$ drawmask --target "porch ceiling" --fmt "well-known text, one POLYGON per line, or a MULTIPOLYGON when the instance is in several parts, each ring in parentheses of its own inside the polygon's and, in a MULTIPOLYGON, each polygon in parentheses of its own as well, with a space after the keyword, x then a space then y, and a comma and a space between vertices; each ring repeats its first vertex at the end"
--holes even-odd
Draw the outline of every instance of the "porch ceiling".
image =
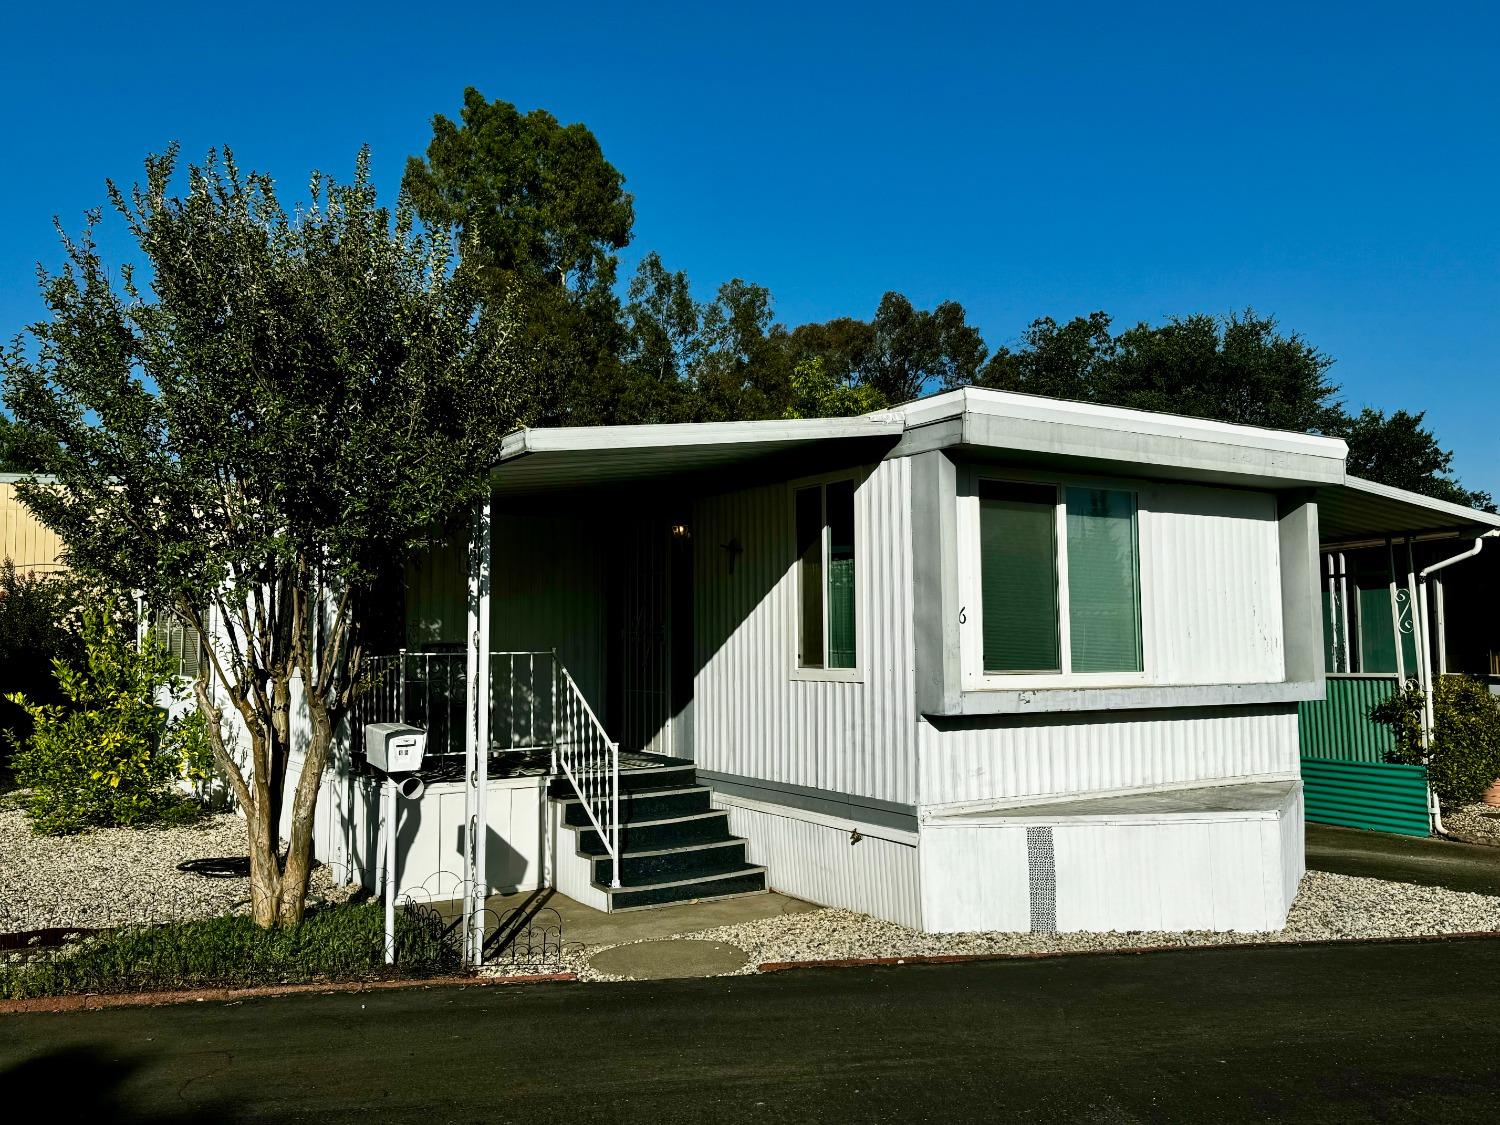
POLYGON ((897 414, 849 418, 608 427, 565 427, 524 429, 507 436, 492 475, 498 497, 524 497, 584 488, 617 486, 689 475, 714 477, 727 473, 741 474, 759 467, 848 453, 850 460, 892 447, 904 431, 904 420, 897 414))
POLYGON ((1343 485, 1328 486, 1318 489, 1319 538, 1325 545, 1381 541, 1388 537, 1476 534, 1500 528, 1500 516, 1354 477, 1347 476, 1343 485))

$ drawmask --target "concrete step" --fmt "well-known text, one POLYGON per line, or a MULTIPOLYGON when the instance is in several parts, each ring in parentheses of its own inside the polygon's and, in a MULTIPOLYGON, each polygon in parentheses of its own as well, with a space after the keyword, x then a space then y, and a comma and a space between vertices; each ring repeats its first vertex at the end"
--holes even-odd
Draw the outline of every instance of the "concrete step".
MULTIPOLYGON (((738 839, 648 851, 622 852, 620 868, 622 883, 629 887, 672 880, 692 878, 721 874, 744 866, 746 862, 746 841, 738 839)), ((594 882, 607 886, 612 879, 612 860, 607 855, 594 860, 594 882)))
MULTIPOLYGON (((686 787, 678 789, 653 789, 621 793, 619 800, 619 813, 622 824, 638 821, 653 821, 710 811, 710 790, 706 787, 686 787)), ((565 824, 576 827, 585 827, 590 823, 588 810, 582 801, 574 797, 562 802, 565 824)))
MULTIPOLYGON (((728 814, 720 809, 658 820, 629 822, 621 825, 620 835, 622 852, 663 850, 676 846, 720 842, 734 839, 728 829, 728 814)), ((574 828, 578 836, 578 849, 582 854, 595 857, 608 854, 597 830, 591 827, 574 828)))
POLYGON ((662 906, 676 903, 766 893, 765 868, 757 865, 744 864, 731 870, 695 878, 667 881, 620 888, 600 887, 610 898, 612 912, 662 906))

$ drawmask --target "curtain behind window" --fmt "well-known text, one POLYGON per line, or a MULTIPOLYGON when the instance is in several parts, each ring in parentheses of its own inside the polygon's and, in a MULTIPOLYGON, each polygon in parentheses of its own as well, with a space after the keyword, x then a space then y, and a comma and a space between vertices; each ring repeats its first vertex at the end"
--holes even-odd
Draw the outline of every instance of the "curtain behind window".
POLYGON ((1029 672, 1060 671, 1055 530, 1057 492, 1053 486, 991 481, 979 482, 981 574, 983 613, 983 665, 986 672, 1029 672))

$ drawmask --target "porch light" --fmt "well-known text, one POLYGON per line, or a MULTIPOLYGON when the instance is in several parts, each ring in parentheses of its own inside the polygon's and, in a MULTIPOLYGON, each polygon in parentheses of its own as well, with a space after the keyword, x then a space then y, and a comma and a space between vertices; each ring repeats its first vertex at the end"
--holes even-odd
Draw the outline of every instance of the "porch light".
POLYGON ((691 538, 691 531, 688 525, 684 522, 675 522, 670 527, 670 533, 673 538, 679 540, 687 540, 691 538))

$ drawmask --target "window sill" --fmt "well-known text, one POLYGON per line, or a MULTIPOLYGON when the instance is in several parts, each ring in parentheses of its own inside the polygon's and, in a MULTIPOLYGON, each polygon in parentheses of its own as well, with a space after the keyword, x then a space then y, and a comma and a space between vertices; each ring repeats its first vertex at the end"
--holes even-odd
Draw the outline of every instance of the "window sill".
POLYGON ((1027 690, 964 690, 944 709, 923 711, 928 717, 945 718, 1078 712, 1236 706, 1282 705, 1323 698, 1325 689, 1321 681, 1222 684, 1039 688, 1027 690))
POLYGON ((862 671, 858 668, 846 669, 793 668, 790 677, 792 681, 858 683, 863 681, 862 671))

